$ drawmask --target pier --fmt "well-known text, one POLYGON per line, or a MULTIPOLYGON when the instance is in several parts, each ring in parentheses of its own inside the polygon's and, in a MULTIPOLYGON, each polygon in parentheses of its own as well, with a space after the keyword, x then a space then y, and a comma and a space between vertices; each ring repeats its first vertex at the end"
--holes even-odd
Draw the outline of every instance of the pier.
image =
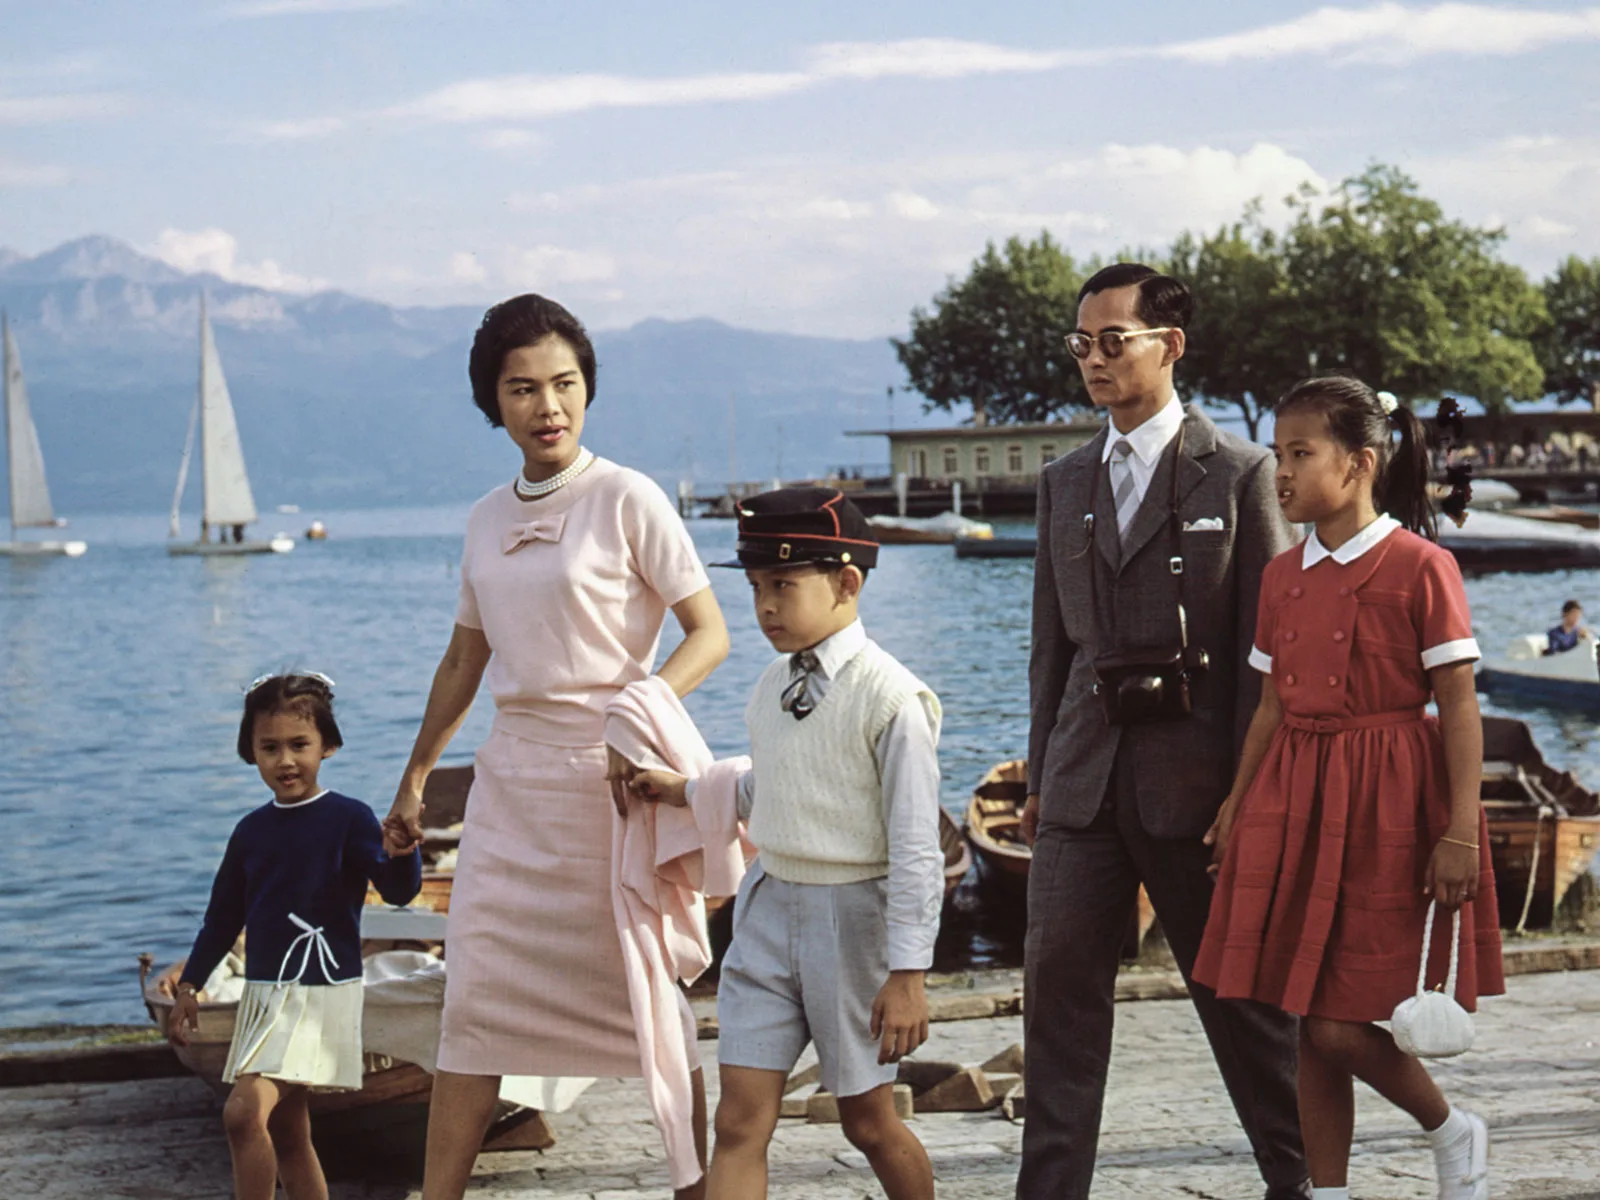
MULTIPOLYGON (((1437 1077, 1453 1100, 1483 1115, 1490 1126, 1495 1200, 1597 1200, 1600 1196, 1600 1110, 1593 1099, 1600 1082, 1600 970, 1559 970, 1600 963, 1600 949, 1531 938, 1508 943, 1508 971, 1531 967, 1545 972, 1511 977, 1507 996, 1483 1001, 1472 1052, 1436 1064, 1437 1077)), ((179 1194, 208 1199, 228 1195, 229 1162, 218 1101, 200 1081, 183 1076, 118 1083, 68 1083, 0 1089, 0 1195, 38 1200, 130 1200, 179 1194)), ((1183 995, 1174 971, 1126 972, 1119 987, 1116 1034, 1095 1189, 1096 1200, 1165 1200, 1260 1195, 1261 1184, 1192 1007, 1183 995)), ((472 1195, 483 1200, 657 1200, 670 1194, 659 1140, 639 1080, 601 1080, 569 1111, 547 1117, 557 1141, 549 1150, 485 1154, 478 1160, 472 1195)), ((1023 1129, 993 1110, 918 1114, 911 1123, 932 1157, 941 1194, 969 1200, 1012 1200, 1023 1129)), ((1022 1039, 1018 971, 993 971, 946 979, 929 991, 937 1022, 918 1059, 978 1064, 1022 1039)), ((862 1155, 848 1145, 838 1126, 785 1118, 772 1147, 772 1200, 851 1200, 878 1192, 862 1155)), ((1351 1180, 1355 1194, 1375 1200, 1432 1200, 1431 1153, 1402 1114, 1360 1087, 1351 1180)), ((420 1143, 358 1170, 330 1171, 332 1200, 417 1200, 421 1190, 410 1173, 421 1153, 420 1143)), ((718 1095, 714 1038, 700 1042, 713 1106, 718 1095)))

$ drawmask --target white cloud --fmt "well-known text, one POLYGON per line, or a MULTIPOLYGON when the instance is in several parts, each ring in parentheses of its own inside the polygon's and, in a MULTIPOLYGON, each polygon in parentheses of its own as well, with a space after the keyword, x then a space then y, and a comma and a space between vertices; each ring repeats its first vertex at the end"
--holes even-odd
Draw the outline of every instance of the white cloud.
POLYGON ((238 241, 232 234, 216 227, 195 231, 163 230, 152 250, 157 258, 186 273, 210 273, 228 281, 270 290, 301 293, 317 291, 329 286, 327 281, 289 272, 273 259, 265 259, 256 264, 238 262, 238 241))
POLYGON ((1563 43, 1600 40, 1600 7, 1561 12, 1524 7, 1446 3, 1422 7, 1385 3, 1362 8, 1324 7, 1287 22, 1222 36, 1155 48, 1155 55, 1214 66, 1243 60, 1266 61, 1298 56, 1332 57, 1341 60, 1396 64, 1436 55, 1501 56, 1516 55, 1563 43))
POLYGON ((552 245, 538 245, 530 248, 512 250, 502 257, 498 273, 503 282, 514 287, 535 289, 562 284, 596 283, 613 279, 618 273, 618 263, 612 255, 568 249, 552 245))
POLYGON ((1210 66, 1304 58, 1393 65, 1431 56, 1503 56, 1524 54, 1554 46, 1600 41, 1600 6, 1566 11, 1463 3, 1407 5, 1389 2, 1361 7, 1323 7, 1295 19, 1215 37, 1174 42, 1134 42, 1087 48, 1028 49, 944 38, 816 45, 802 56, 802 69, 782 72, 741 72, 653 78, 595 74, 507 76, 466 80, 442 87, 389 111, 392 115, 450 122, 534 121, 595 109, 661 107, 762 100, 795 94, 834 82, 900 78, 947 80, 994 74, 1026 74, 1135 61, 1170 60, 1210 66))
POLYGON ((0 157, 0 188, 48 187, 61 186, 71 182, 72 175, 65 167, 46 164, 34 164, 0 157))
POLYGON ((510 127, 487 129, 475 137, 476 144, 485 149, 500 152, 508 152, 532 149, 543 144, 544 138, 538 133, 529 129, 510 127))
POLYGON ((467 284, 487 283, 490 274, 475 254, 468 252, 457 252, 451 256, 449 267, 450 277, 455 281, 467 284))
POLYGON ((457 122, 488 121, 528 121, 596 109, 652 107, 760 99, 792 92, 810 86, 813 79, 801 73, 773 74, 747 73, 650 79, 594 74, 558 76, 512 76, 463 81, 437 90, 390 111, 394 115, 457 122))
POLYGON ((1537 239, 1558 240, 1569 240, 1577 233, 1577 227, 1566 222, 1556 220, 1534 213, 1521 223, 1521 229, 1529 236, 1537 239))
POLYGON ((217 15, 224 19, 250 19, 283 16, 332 14, 402 7, 409 0, 255 0, 255 2, 234 4, 222 9, 217 15))
POLYGON ((126 97, 113 93, 63 93, 31 96, 0 96, 0 126, 28 126, 117 116, 128 108, 126 97))
POLYGON ((887 203, 890 211, 905 220, 918 221, 933 220, 939 216, 940 209, 925 196, 913 192, 898 191, 888 194, 887 203))
POLYGON ((347 129, 347 122, 340 117, 325 116, 296 120, 266 121, 247 126, 240 132, 243 139, 270 142, 293 142, 322 139, 338 135, 347 129))

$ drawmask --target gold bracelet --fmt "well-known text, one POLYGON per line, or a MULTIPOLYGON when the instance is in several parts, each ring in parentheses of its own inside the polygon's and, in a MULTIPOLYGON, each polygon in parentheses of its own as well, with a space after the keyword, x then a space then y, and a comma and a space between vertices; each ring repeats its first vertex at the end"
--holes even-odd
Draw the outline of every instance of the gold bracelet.
POLYGON ((1439 841, 1456 845, 1475 851, 1479 851, 1480 847, 1479 843, 1475 842, 1469 842, 1453 838, 1446 836, 1442 836, 1439 841))

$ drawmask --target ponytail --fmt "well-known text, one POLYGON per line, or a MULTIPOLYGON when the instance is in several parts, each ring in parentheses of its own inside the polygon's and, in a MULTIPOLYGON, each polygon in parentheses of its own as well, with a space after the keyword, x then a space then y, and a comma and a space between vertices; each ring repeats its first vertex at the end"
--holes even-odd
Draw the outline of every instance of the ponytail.
POLYGON ((1437 522, 1428 487, 1431 469, 1426 433, 1421 421, 1409 407, 1399 404, 1387 415, 1387 420, 1398 432, 1398 442, 1375 490, 1379 507, 1408 529, 1435 542, 1438 538, 1437 522))

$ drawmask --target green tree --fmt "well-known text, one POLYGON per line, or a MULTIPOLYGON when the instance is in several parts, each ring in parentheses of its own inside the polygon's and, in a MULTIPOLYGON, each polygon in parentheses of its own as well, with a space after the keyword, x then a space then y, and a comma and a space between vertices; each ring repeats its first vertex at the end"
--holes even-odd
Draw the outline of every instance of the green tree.
POLYGON ((1187 348, 1174 377, 1181 394, 1200 396, 1207 404, 1238 407, 1252 439, 1256 438, 1261 415, 1303 371, 1291 348, 1295 342, 1288 328, 1295 318, 1286 301, 1287 280, 1280 236, 1263 223, 1260 203, 1249 204, 1242 219, 1202 238, 1187 232, 1176 238, 1166 265, 1167 271, 1188 284, 1195 299, 1195 311, 1187 329, 1187 348))
POLYGON ((1586 398, 1600 411, 1600 258, 1586 261, 1571 255, 1542 286, 1550 321, 1539 342, 1545 389, 1556 394, 1561 404, 1586 398))
POLYGON ((1290 200, 1294 218, 1282 242, 1285 354, 1300 374, 1341 369, 1408 399, 1434 398, 1447 391, 1477 398, 1491 412, 1542 395, 1544 375, 1531 340, 1548 322, 1543 297, 1521 270, 1497 257, 1505 233, 1447 219, 1438 203, 1420 195, 1414 182, 1393 167, 1375 166, 1344 182, 1325 206, 1307 191, 1290 200))
POLYGON ((949 284, 926 308, 913 309, 909 337, 891 341, 914 389, 923 395, 926 410, 971 406, 973 424, 1044 421, 1061 410, 1088 404, 1076 363, 1064 341, 1075 326, 1077 291, 1093 266, 1077 264, 1045 231, 1035 240, 1026 242, 1014 237, 999 250, 990 242, 964 279, 949 284))

